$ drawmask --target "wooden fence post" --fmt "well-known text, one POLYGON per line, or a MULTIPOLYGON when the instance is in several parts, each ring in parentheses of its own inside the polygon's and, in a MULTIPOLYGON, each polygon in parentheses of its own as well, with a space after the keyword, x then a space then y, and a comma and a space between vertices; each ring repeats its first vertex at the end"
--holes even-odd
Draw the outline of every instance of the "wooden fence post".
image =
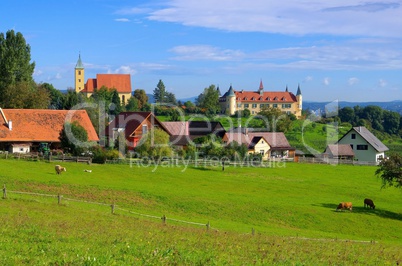
POLYGON ((6 185, 4 183, 3 190, 3 199, 6 199, 7 197, 6 185))
POLYGON ((208 223, 206 225, 207 230, 211 229, 210 228, 210 222, 208 220, 208 223))
POLYGON ((114 214, 115 206, 114 202, 111 206, 111 213, 114 214))
POLYGON ((255 233, 255 231, 253 227, 252 229, 252 235, 256 234, 255 233))
POLYGON ((62 197, 59 193, 58 196, 58 203, 60 206, 61 203, 61 199, 62 197))
POLYGON ((161 218, 164 224, 166 224, 166 217, 164 214, 161 218))

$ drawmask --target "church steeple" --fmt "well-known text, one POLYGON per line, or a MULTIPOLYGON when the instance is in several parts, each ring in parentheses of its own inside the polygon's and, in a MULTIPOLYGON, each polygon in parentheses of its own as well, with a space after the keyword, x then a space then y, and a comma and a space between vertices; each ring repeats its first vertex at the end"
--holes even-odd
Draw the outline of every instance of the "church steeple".
POLYGON ((75 90, 77 93, 83 90, 85 85, 84 76, 84 67, 82 63, 80 53, 79 56, 77 63, 75 67, 75 90))
POLYGON ((75 69, 84 69, 81 59, 80 55, 79 53, 79 57, 77 63, 75 67, 75 69))

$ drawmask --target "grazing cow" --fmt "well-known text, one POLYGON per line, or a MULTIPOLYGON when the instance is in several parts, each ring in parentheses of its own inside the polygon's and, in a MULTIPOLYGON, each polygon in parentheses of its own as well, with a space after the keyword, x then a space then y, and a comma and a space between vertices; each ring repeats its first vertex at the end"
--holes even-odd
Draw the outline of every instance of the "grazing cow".
POLYGON ((62 171, 66 171, 66 168, 59 165, 56 165, 55 168, 56 174, 61 174, 62 171))
POLYGON ((348 210, 352 211, 352 202, 340 202, 342 203, 338 203, 340 204, 338 205, 336 210, 339 211, 337 210, 350 209, 348 210))
POLYGON ((366 206, 370 208, 375 209, 375 206, 372 200, 367 198, 365 199, 364 200, 364 206, 366 209, 366 206))

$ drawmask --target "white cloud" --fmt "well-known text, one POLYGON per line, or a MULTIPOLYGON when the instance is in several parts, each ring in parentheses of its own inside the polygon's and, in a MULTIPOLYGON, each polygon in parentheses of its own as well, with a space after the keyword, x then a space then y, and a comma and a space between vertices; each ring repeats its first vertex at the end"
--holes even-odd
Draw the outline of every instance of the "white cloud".
POLYGON ((386 87, 387 85, 387 81, 382 79, 380 79, 378 83, 379 86, 382 87, 386 87))
POLYGON ((303 82, 307 83, 308 82, 309 82, 313 80, 313 77, 312 76, 308 76, 304 78, 303 82))
POLYGON ((62 77, 63 76, 59 73, 58 72, 55 76, 55 79, 61 79, 62 77))
POLYGON ((237 60, 244 57, 244 53, 238 50, 222 49, 207 45, 194 45, 186 46, 176 46, 169 50, 178 55, 173 59, 178 60, 201 60, 224 61, 230 61, 237 60))
POLYGON ((327 86, 330 84, 330 78, 326 77, 323 79, 323 83, 326 87, 327 86))
POLYGON ((131 67, 129 66, 121 66, 112 72, 115 72, 113 73, 120 74, 131 74, 133 75, 137 73, 137 71, 131 67))
POLYGON ((352 86, 353 85, 357 84, 359 81, 359 79, 355 77, 350 78, 348 80, 348 84, 352 86))
POLYGON ((126 18, 117 18, 119 19, 115 19, 115 21, 120 22, 130 22, 130 20, 126 18))
POLYGON ((135 8, 123 8, 116 11, 115 14, 122 15, 130 15, 145 14, 153 11, 149 8, 137 7, 133 7, 135 8))
MULTIPOLYGON (((162 7, 150 12, 148 18, 152 20, 179 23, 190 26, 204 27, 230 31, 247 32, 265 32, 297 35, 314 34, 320 34, 374 36, 400 37, 400 26, 402 22, 402 7, 398 0, 385 0, 362 4, 361 0, 342 0, 334 2, 328 1, 302 0, 277 1, 255 0, 251 1, 235 0, 223 0, 219 1, 211 0, 170 0, 162 7)), ((145 10, 135 8, 130 12, 134 13, 145 10)))

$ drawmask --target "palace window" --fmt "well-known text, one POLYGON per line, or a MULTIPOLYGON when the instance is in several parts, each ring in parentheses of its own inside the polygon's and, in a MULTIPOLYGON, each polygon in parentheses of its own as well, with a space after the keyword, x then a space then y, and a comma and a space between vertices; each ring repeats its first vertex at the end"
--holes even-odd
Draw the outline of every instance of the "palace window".
POLYGON ((244 108, 248 108, 249 106, 249 104, 244 104, 244 108))
POLYGON ((252 108, 257 108, 257 104, 252 104, 252 108))

